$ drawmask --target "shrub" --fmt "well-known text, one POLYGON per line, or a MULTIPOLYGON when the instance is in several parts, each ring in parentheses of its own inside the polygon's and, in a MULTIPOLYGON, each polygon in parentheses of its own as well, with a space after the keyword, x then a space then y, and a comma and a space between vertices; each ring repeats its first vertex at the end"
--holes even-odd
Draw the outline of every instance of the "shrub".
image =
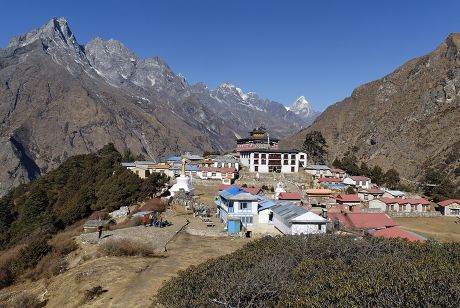
POLYGON ((6 287, 10 285, 14 282, 15 278, 12 272, 8 266, 1 266, 0 269, 0 289, 6 287))
POLYGON ((92 288, 85 291, 85 301, 87 302, 92 300, 98 297, 102 294, 108 290, 104 290, 101 286, 96 286, 92 288))
POLYGON ((352 237, 329 235, 300 236, 266 237, 250 243, 238 251, 187 269, 164 284, 157 294, 153 304, 168 307, 336 307, 392 307, 396 306, 449 307, 457 307, 460 302, 458 273, 460 269, 460 243, 413 243, 396 239, 367 238, 358 240, 352 237))
POLYGON ((21 250, 17 258, 12 261, 11 265, 11 269, 14 274, 17 275, 21 273, 28 268, 36 265, 51 249, 51 248, 47 243, 45 239, 39 241, 31 243, 21 250))
POLYGON ((15 308, 35 308, 44 307, 46 303, 47 302, 41 302, 38 298, 38 297, 32 294, 24 292, 22 292, 11 300, 10 307, 15 308))
POLYGON ((136 256, 151 257, 155 256, 153 247, 148 246, 148 244, 143 243, 129 240, 125 239, 112 239, 114 240, 109 240, 103 243, 100 248, 101 253, 108 256, 136 256))

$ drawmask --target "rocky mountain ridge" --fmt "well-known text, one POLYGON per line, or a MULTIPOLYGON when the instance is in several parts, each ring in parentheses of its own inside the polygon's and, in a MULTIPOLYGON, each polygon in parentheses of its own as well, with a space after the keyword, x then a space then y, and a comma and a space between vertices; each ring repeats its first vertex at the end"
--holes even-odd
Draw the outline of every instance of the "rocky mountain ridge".
POLYGON ((451 176, 456 177, 460 175, 460 120, 460 33, 453 33, 432 52, 426 55, 409 61, 385 77, 360 86, 354 90, 351 96, 329 107, 317 118, 313 124, 286 141, 286 146, 301 146, 307 132, 321 131, 329 146, 329 161, 341 156, 348 150, 353 151, 360 160, 380 165, 385 169, 395 167, 404 177, 414 179, 420 178, 428 167, 432 167, 451 176))
POLYGON ((278 137, 285 137, 302 126, 302 120, 292 113, 286 112, 281 104, 258 98, 256 94, 248 93, 233 97, 231 85, 213 93, 214 97, 195 92, 195 86, 190 86, 182 75, 175 74, 164 61, 157 57, 141 59, 119 41, 97 38, 81 46, 64 18, 53 18, 43 26, 12 39, 7 47, 0 51, 0 195, 13 185, 24 183, 54 168, 67 157, 78 154, 93 152, 112 141, 120 151, 128 148, 153 160, 182 152, 225 151, 233 148, 236 138, 252 129, 254 124, 264 123, 268 128, 272 123, 278 137), (222 112, 220 107, 210 105, 210 101, 233 108, 234 113, 240 112, 241 119, 222 112), (252 108, 260 108, 254 121, 250 122, 252 108), (239 125, 235 125, 235 119, 239 119, 239 125))

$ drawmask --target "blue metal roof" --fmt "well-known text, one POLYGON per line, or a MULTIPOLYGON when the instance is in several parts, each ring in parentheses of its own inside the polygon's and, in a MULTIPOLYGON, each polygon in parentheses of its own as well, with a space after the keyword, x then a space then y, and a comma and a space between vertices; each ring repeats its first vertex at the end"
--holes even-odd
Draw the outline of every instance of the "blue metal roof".
POLYGON ((185 169, 187 171, 199 171, 200 168, 197 166, 186 166, 185 169))
POLYGON ((276 203, 274 201, 260 197, 258 194, 257 196, 259 200, 258 203, 260 207, 258 209, 259 212, 263 210, 264 210, 276 205, 276 203))
POLYGON ((331 187, 340 187, 347 186, 347 185, 342 183, 339 183, 335 184, 323 184, 324 186, 331 187))
POLYGON ((181 161, 181 157, 176 156, 172 156, 168 158, 167 157, 167 161, 181 161))
POLYGON ((224 190, 226 191, 233 195, 237 195, 236 194, 247 192, 242 189, 238 187, 232 186, 231 186, 224 190))

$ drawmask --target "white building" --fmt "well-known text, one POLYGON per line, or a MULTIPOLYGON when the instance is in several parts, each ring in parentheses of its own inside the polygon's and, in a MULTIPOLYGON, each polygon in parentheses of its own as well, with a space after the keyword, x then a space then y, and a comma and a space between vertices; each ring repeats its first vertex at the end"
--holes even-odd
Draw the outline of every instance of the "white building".
POLYGON ((250 172, 254 172, 265 173, 269 172, 288 173, 296 173, 307 164, 307 154, 293 150, 280 150, 258 149, 254 149, 252 150, 244 150, 240 151, 240 161, 242 165, 248 168, 250 172))
POLYGON ((281 232, 288 235, 301 234, 311 234, 326 233, 326 229, 327 219, 324 218, 290 202, 284 202, 270 208, 273 214, 273 225, 281 232))
POLYGON ((385 198, 405 198, 405 193, 400 191, 394 190, 385 190, 382 197, 385 198))
POLYGON ((229 155, 223 155, 221 156, 217 156, 206 159, 206 161, 201 164, 204 167, 225 168, 233 168, 237 170, 239 170, 239 160, 233 156, 229 155))
POLYGON ((200 167, 196 174, 197 177, 201 179, 220 180, 225 184, 232 184, 236 177, 237 171, 235 168, 209 167, 200 167))
POLYGON ((460 215, 460 200, 450 199, 448 200, 442 201, 438 203, 438 205, 441 209, 442 214, 448 216, 456 216, 460 215))
POLYGON ((258 214, 258 201, 257 197, 237 187, 230 187, 230 188, 223 190, 218 193, 218 197, 215 202, 218 208, 219 218, 222 223, 227 223, 230 217, 233 218, 240 218, 242 226, 251 226, 255 223, 257 223, 256 219, 258 214))
POLYGON ((376 199, 369 201, 369 206, 368 204, 369 209, 373 209, 379 212, 425 212, 429 211, 430 207, 429 208, 430 202, 424 199, 392 198, 379 198, 381 199, 376 199))
POLYGON ((331 171, 331 168, 325 165, 310 165, 305 167, 305 171, 311 175, 316 178, 333 177, 333 175, 331 171))
POLYGON ((351 185, 360 188, 365 189, 369 189, 371 185, 371 181, 368 177, 362 176, 348 176, 350 177, 346 177, 343 181, 344 184, 351 185))
POLYGON ((371 188, 369 189, 361 189, 358 191, 358 195, 361 201, 370 201, 374 199, 382 198, 384 193, 384 191, 377 188, 371 188))
POLYGON ((130 170, 141 178, 144 179, 154 172, 159 173, 166 174, 167 176, 174 177, 174 172, 170 170, 170 165, 162 163, 158 164, 153 161, 136 161, 134 162, 129 162, 121 163, 122 166, 130 170))

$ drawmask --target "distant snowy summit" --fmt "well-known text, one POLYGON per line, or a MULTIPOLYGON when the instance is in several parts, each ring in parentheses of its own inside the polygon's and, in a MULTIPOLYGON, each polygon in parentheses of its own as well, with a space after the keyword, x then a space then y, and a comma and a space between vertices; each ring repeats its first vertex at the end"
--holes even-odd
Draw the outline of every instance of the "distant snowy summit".
POLYGON ((294 113, 303 117, 307 117, 311 115, 313 112, 311 104, 306 100, 304 96, 301 96, 287 109, 294 113))
POLYGON ((319 114, 319 112, 314 111, 311 104, 308 102, 304 96, 300 96, 290 107, 286 107, 285 106, 286 110, 290 111, 305 120, 306 120, 311 123, 319 114))

